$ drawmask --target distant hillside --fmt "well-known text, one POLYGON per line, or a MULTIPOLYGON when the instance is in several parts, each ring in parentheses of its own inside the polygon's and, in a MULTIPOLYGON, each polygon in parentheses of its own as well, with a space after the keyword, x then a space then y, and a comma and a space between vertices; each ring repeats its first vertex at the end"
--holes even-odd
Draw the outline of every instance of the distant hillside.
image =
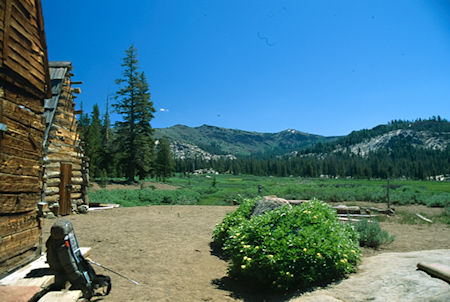
POLYGON ((305 133, 297 130, 290 129, 276 133, 261 133, 203 125, 199 127, 190 127, 182 125, 177 125, 167 128, 161 128, 155 129, 154 137, 158 139, 163 137, 167 137, 171 143, 173 152, 176 158, 192 158, 196 156, 207 159, 217 157, 215 156, 242 157, 252 156, 255 157, 268 157, 276 155, 282 155, 290 152, 308 147, 311 147, 320 142, 325 143, 336 140, 339 137, 327 137, 305 133))
POLYGON ((333 152, 351 153, 365 157, 374 152, 383 151, 390 153, 403 153, 403 151, 416 149, 442 151, 448 148, 450 144, 450 123, 446 120, 439 117, 435 117, 426 120, 406 121, 396 120, 384 125, 380 125, 373 128, 354 131, 347 135, 327 144, 318 144, 311 148, 304 149, 300 153, 307 154, 311 153, 318 154, 323 154, 333 152))
POLYGON ((177 172, 190 172, 194 168, 211 168, 222 173, 284 176, 327 177, 388 178, 386 177, 424 179, 430 178, 444 180, 450 173, 450 124, 447 120, 433 117, 427 120, 405 121, 395 121, 369 129, 358 130, 342 137, 323 137, 304 133, 294 130, 288 130, 277 133, 258 133, 207 126, 192 128, 184 126, 176 126, 164 129, 158 129, 157 136, 166 135, 174 141, 172 146, 178 159, 176 166, 177 172), (227 157, 213 154, 236 154, 237 158, 231 155, 227 157), (250 154, 267 155, 245 157, 250 154), (193 153, 187 157, 188 151, 193 153))

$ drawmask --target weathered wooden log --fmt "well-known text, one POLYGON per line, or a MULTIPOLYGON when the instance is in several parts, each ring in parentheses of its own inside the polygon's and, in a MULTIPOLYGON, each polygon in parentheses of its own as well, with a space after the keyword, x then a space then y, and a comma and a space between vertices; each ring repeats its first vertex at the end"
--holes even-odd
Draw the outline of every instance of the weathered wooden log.
POLYGON ((71 189, 71 193, 81 193, 82 189, 82 185, 72 185, 71 189))
POLYGON ((60 182, 60 179, 58 178, 51 178, 47 180, 45 180, 45 185, 48 187, 55 187, 59 186, 60 182))
POLYGON ((356 206, 351 206, 340 205, 332 207, 337 211, 338 214, 361 214, 361 210, 360 207, 356 206))
POLYGON ((58 186, 53 186, 51 187, 46 187, 45 190, 45 195, 50 195, 59 194, 60 189, 59 188, 58 186))
POLYGON ((59 170, 47 169, 45 169, 44 178, 45 179, 47 180, 53 178, 60 178, 60 168, 56 168, 59 170))
POLYGON ((383 214, 393 214, 395 213, 395 209, 394 208, 386 209, 382 209, 371 207, 362 207, 362 209, 363 209, 370 212, 372 211, 383 214))
POLYGON ((16 175, 22 175, 38 177, 41 175, 41 170, 42 168, 38 161, 30 159, 25 159, 17 156, 0 153, 0 170, 4 173, 16 175))
POLYGON ((25 176, 15 175, 0 173, 0 192, 40 192, 42 186, 42 182, 39 177, 25 176))
POLYGON ((433 221, 417 213, 415 215, 419 218, 429 223, 433 223, 433 221))
POLYGON ((64 154, 52 153, 53 154, 49 154, 44 157, 44 163, 60 162, 67 163, 72 163, 81 166, 81 157, 77 155, 78 156, 72 157, 74 156, 69 156, 64 154))
POLYGON ((19 136, 6 132, 2 137, 0 141, 0 148, 2 153, 22 158, 34 160, 38 162, 42 161, 42 151, 34 149, 33 145, 32 145, 31 141, 26 138, 19 136))
POLYGON ((42 230, 36 227, 24 231, 3 237, 0 246, 0 263, 10 258, 26 251, 38 245, 39 239, 42 230))
POLYGON ((361 214, 338 214, 339 217, 351 217, 368 218, 377 217, 377 215, 361 214))
POLYGON ((0 278, 7 275, 12 271, 17 268, 22 266, 39 257, 40 253, 40 248, 34 247, 26 251, 15 256, 13 256, 2 262, 0 262, 0 278))
POLYGON ((81 199, 82 195, 81 193, 73 193, 72 195, 71 193, 71 198, 72 200, 81 199))
POLYGON ((54 202, 59 202, 59 198, 60 198, 59 194, 54 194, 56 195, 46 195, 44 199, 44 201, 48 203, 49 204, 56 203, 54 202))
POLYGON ((25 125, 27 127, 33 128, 41 132, 45 131, 45 124, 42 115, 37 114, 30 110, 25 109, 24 105, 18 105, 0 97, 0 103, 2 110, 2 115, 10 118, 18 123, 25 125))
POLYGON ((435 277, 445 281, 450 284, 450 267, 439 263, 434 263, 430 264, 426 263, 418 263, 417 265, 417 269, 423 271, 427 273, 433 277, 435 277))
POLYGON ((26 213, 13 214, 4 216, 0 216, 0 237, 5 237, 12 234, 21 232, 25 230, 33 228, 38 227, 37 211, 31 211, 26 213))
POLYGON ((81 177, 72 177, 71 182, 74 185, 80 185, 84 183, 83 178, 81 177))
POLYGON ((12 91, 3 87, 0 87, 0 97, 1 97, 18 105, 21 105, 28 108, 34 112, 35 113, 40 115, 44 113, 44 110, 43 101, 37 101, 36 98, 28 96, 26 94, 15 92, 12 91))
POLYGON ((30 211, 35 209, 36 205, 40 200, 41 196, 40 191, 35 193, 10 193, 8 194, 0 193, 0 214, 6 214, 26 212, 30 211))

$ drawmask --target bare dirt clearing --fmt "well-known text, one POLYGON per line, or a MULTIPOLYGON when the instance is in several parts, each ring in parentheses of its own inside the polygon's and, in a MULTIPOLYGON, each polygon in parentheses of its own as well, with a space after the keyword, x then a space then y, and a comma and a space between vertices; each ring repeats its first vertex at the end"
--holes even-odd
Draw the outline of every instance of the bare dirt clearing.
MULTIPOLYGON (((137 286, 109 272, 105 272, 100 268, 95 268, 97 272, 112 276, 113 288, 109 296, 105 297, 104 301, 285 301, 289 300, 292 295, 288 297, 245 286, 226 277, 227 263, 216 256, 212 255, 210 246, 213 227, 229 212, 233 211, 236 207, 214 206, 152 206, 146 207, 121 208, 91 212, 86 215, 73 215, 64 217, 73 222, 81 246, 92 246, 91 258, 141 283, 137 286)), ((409 225, 386 221, 381 223, 382 227, 397 237, 394 242, 378 251, 364 250, 364 256, 387 252, 450 249, 450 233, 447 225, 437 224, 409 225)), ((50 227, 56 220, 45 219, 43 240, 48 238, 50 227)))

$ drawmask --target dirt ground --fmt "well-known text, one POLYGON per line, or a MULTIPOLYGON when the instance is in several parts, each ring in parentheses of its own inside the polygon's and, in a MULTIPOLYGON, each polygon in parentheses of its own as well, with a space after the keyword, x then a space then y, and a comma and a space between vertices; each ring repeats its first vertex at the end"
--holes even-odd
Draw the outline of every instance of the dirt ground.
MULTIPOLYGON (((139 287, 118 276, 97 267, 96 272, 111 276, 113 285, 111 293, 102 301, 287 301, 296 294, 288 296, 277 295, 262 289, 242 284, 226 277, 227 263, 213 254, 210 246, 213 227, 222 220, 226 213, 233 211, 236 207, 208 206, 151 206, 147 207, 121 208, 89 212, 85 215, 65 216, 73 222, 81 246, 92 246, 90 257, 103 265, 139 282, 139 287)), ((394 242, 377 251, 363 250, 364 257, 386 252, 427 250, 450 248, 450 228, 443 224, 421 225, 409 225, 386 221, 380 225, 396 238, 394 242)), ((48 238, 50 228, 55 219, 45 219, 43 240, 48 238)), ((418 208, 413 208, 412 211, 423 210, 418 208)))

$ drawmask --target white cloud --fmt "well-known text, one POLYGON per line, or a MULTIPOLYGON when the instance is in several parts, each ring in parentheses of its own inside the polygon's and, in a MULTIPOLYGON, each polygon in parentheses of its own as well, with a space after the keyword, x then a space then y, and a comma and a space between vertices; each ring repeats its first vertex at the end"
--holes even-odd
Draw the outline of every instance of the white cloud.
POLYGON ((161 108, 160 107, 160 111, 163 112, 169 112, 169 109, 161 108))

